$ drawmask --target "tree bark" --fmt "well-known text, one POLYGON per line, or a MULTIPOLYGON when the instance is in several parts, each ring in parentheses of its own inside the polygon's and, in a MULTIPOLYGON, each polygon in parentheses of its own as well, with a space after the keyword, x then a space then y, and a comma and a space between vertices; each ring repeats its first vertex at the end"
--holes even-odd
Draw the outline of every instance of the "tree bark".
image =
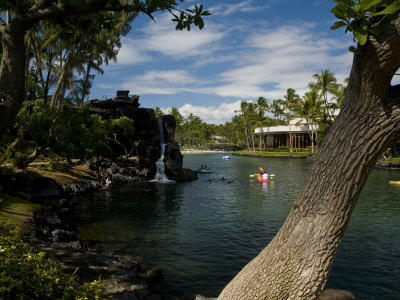
POLYGON ((390 87, 391 79, 400 66, 400 18, 398 13, 378 38, 370 37, 368 42, 354 58, 349 83, 341 112, 325 139, 318 154, 309 178, 283 226, 268 246, 241 271, 224 289, 218 299, 317 299, 324 288, 335 256, 362 188, 367 178, 382 152, 400 136, 400 86, 390 87))
POLYGON ((0 90, 3 100, 0 104, 0 136, 4 134, 9 127, 21 107, 26 95, 25 75, 26 67, 26 57, 24 39, 26 29, 23 22, 17 19, 8 25, 2 24, 1 30, 2 32, 2 43, 3 53, 2 62, 0 68, 0 90))

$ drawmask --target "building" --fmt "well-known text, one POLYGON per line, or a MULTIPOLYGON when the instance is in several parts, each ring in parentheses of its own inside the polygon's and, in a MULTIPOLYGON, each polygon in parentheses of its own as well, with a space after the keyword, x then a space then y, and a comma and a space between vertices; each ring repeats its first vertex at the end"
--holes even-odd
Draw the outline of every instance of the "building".
MULTIPOLYGON (((304 119, 296 118, 290 121, 288 125, 274 126, 258 128, 255 129, 255 133, 259 138, 259 142, 260 148, 277 148, 281 146, 285 147, 289 147, 290 143, 290 134, 292 137, 292 144, 293 148, 301 148, 312 147, 311 135, 314 141, 313 145, 316 146, 316 133, 318 130, 318 124, 308 124, 304 119)), ((336 118, 340 112, 340 108, 330 109, 330 114, 332 119, 336 118)))
POLYGON ((255 129, 255 133, 259 139, 259 144, 261 148, 277 148, 281 146, 285 147, 289 147, 290 143, 290 134, 292 138, 292 144, 293 148, 305 148, 312 145, 311 136, 313 131, 314 144, 315 146, 315 134, 318 129, 318 124, 307 124, 304 120, 298 119, 294 119, 289 122, 289 125, 285 125, 265 127, 255 129))

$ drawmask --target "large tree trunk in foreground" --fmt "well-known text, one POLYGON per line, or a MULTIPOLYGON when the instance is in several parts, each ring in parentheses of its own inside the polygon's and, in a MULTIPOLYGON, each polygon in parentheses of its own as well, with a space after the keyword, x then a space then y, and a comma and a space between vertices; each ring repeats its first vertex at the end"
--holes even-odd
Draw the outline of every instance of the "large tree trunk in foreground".
POLYGON ((26 58, 24 41, 25 31, 23 22, 16 21, 2 32, 2 41, 3 53, 2 62, 0 68, 0 89, 2 101, 0 99, 0 136, 10 127, 26 96, 25 83, 26 58))
POLYGON ((325 139, 318 154, 309 178, 301 194, 295 203, 285 223, 270 244, 237 275, 224 289, 218 299, 241 299, 316 299, 324 288, 335 256, 362 188, 367 178, 382 152, 400 136, 400 86, 390 87, 391 79, 400 66, 400 18, 398 15, 379 38, 370 38, 368 43, 362 48, 361 54, 355 55, 346 96, 342 110, 325 139))

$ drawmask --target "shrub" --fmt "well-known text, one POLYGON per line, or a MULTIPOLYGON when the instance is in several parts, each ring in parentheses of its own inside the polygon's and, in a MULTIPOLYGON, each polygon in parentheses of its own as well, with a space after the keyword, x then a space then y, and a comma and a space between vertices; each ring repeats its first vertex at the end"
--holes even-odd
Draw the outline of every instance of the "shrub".
POLYGON ((64 172, 68 170, 68 165, 67 163, 58 161, 54 159, 51 159, 49 162, 49 166, 52 170, 57 171, 64 172))
POLYGON ((62 273, 61 263, 51 258, 47 258, 44 252, 41 252, 22 241, 9 225, 0 222, 0 299, 112 299, 104 295, 104 291, 99 281, 95 281, 89 284, 80 285, 74 276, 69 276, 62 273))

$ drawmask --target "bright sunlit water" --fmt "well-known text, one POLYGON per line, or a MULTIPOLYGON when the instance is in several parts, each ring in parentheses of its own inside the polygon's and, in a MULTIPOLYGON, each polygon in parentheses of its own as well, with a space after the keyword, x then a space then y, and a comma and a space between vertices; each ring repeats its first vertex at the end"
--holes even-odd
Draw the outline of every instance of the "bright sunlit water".
MULTIPOLYGON (((120 186, 77 199, 76 215, 78 224, 78 234, 86 246, 142 256, 149 264, 163 268, 165 280, 161 287, 166 299, 194 299, 196 294, 216 297, 222 289, 241 269, 266 246, 282 225, 310 170, 310 166, 304 159, 250 158, 232 156, 231 160, 224 160, 221 153, 206 154, 185 154, 184 167, 194 169, 205 163, 213 172, 209 174, 199 174, 199 179, 192 182, 171 184, 149 183, 138 183, 120 186), (261 183, 248 175, 257 173, 259 167, 276 176, 272 183, 261 183)), ((365 186, 334 264, 328 283, 329 287, 349 290, 359 299, 377 299, 400 300, 400 186, 389 186, 389 180, 400 180, 400 170, 374 170, 365 186)))

